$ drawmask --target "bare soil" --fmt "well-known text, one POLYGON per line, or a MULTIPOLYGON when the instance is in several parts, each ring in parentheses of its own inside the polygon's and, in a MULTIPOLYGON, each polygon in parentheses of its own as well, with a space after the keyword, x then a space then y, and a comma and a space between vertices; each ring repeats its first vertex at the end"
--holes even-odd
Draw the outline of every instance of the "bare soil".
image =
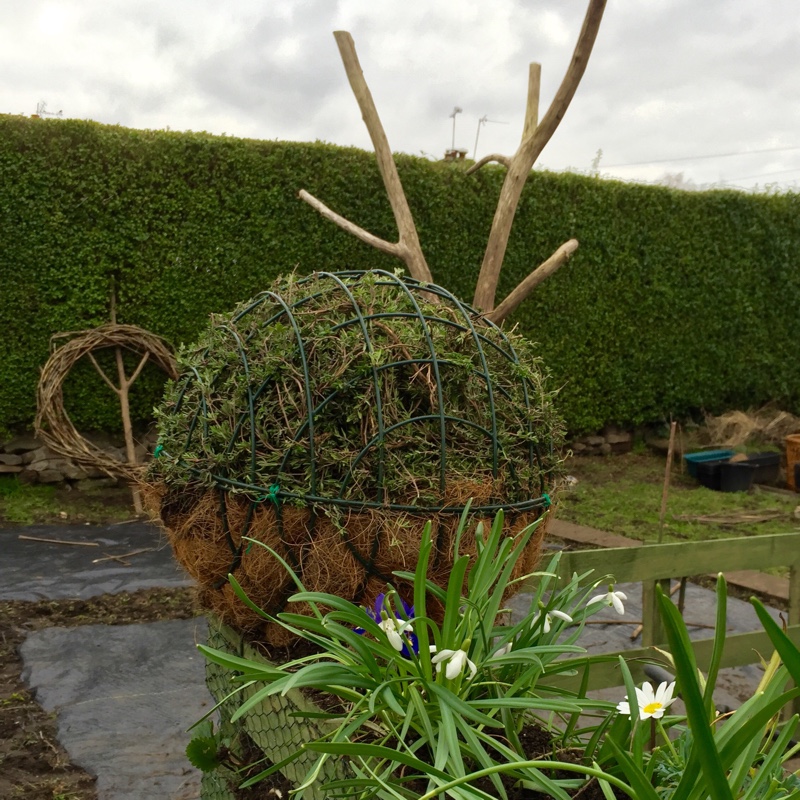
POLYGON ((80 768, 70 763, 69 757, 57 741, 55 716, 44 712, 21 681, 22 663, 17 650, 30 632, 53 626, 71 627, 89 624, 123 624, 148 622, 169 619, 190 619, 198 614, 192 589, 154 589, 82 600, 23 602, 0 602, 0 798, 7 800, 97 800, 94 778, 80 768))

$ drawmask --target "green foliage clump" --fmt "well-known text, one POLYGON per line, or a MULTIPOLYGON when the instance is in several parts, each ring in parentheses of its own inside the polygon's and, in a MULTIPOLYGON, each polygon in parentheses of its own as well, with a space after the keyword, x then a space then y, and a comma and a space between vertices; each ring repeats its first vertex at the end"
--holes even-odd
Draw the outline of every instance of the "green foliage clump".
POLYGON ((353 507, 438 508, 463 505, 468 498, 477 497, 476 505, 528 504, 553 485, 564 430, 534 346, 516 333, 507 335, 482 320, 445 291, 382 271, 315 274, 302 280, 290 274, 228 315, 216 315, 198 343, 179 356, 180 378, 169 385, 159 415, 159 448, 149 478, 172 487, 200 488, 213 485, 257 497, 280 490, 280 497, 299 504, 329 501, 353 507))

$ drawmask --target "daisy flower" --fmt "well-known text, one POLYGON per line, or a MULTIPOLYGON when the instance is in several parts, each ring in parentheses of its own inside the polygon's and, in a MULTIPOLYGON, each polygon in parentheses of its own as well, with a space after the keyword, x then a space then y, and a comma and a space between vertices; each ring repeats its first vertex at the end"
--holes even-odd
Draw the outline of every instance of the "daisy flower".
MULTIPOLYGON (((641 689, 635 688, 640 719, 644 720, 650 718, 659 719, 663 716, 665 711, 674 701, 673 693, 675 688, 675 682, 662 682, 655 691, 649 682, 644 682, 641 689)), ((632 714, 628 700, 624 700, 617 704, 618 712, 632 718, 632 714)))

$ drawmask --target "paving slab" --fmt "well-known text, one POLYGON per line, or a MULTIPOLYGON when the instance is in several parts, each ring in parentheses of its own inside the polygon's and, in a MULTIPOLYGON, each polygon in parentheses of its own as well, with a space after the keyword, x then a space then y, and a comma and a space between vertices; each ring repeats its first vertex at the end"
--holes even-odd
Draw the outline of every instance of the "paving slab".
POLYGON ((188 587, 193 583, 173 559, 170 547, 163 533, 156 526, 139 521, 103 526, 85 525, 70 525, 12 526, 0 527, 0 600, 41 600, 80 599, 152 588, 188 587), (114 560, 93 561, 111 556, 121 556, 138 550, 145 551, 124 559, 127 565, 114 560), (42 539, 52 539, 79 543, 66 544, 38 541, 42 539))
POLYGON ((200 793, 200 773, 189 764, 184 752, 191 735, 186 729, 210 709, 212 701, 204 683, 204 659, 194 644, 205 641, 207 628, 205 618, 119 626, 89 625, 76 628, 51 628, 31 633, 20 648, 24 665, 23 678, 45 710, 57 714, 57 735, 72 761, 97 777, 98 800, 196 800, 200 793))

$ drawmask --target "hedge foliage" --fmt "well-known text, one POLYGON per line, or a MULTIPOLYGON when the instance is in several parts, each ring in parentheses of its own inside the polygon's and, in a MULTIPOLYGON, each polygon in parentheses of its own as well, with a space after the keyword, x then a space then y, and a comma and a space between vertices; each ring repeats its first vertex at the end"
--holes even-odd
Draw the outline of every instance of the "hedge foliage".
MULTIPOLYGON (((118 321, 140 325, 176 344, 195 340, 212 312, 230 309, 287 271, 394 268, 399 264, 340 231, 295 197, 303 187, 340 213, 383 238, 396 240, 396 229, 372 153, 322 144, 243 140, 206 134, 132 130, 89 122, 0 116, 0 382, 0 432, 30 425, 35 412, 35 387, 51 333, 95 327, 109 319, 110 286, 116 285, 118 321)), ((608 423, 632 425, 703 409, 714 411, 775 401, 790 410, 800 411, 800 268, 800 194, 753 196, 731 191, 696 193, 627 184, 571 174, 533 172, 526 186, 512 233, 498 300, 563 241, 576 236, 581 246, 571 263, 540 287, 515 316, 522 332, 537 342, 561 390, 560 405, 573 432, 596 430, 608 423)), ((468 177, 462 165, 398 155, 398 166, 435 281, 470 301, 503 176, 503 168, 490 166, 468 177)), ((79 429, 118 428, 116 401, 89 366, 75 371, 66 388, 68 407, 79 429)), ((161 377, 150 372, 138 384, 133 408, 140 423, 148 419, 160 392, 161 377)))

